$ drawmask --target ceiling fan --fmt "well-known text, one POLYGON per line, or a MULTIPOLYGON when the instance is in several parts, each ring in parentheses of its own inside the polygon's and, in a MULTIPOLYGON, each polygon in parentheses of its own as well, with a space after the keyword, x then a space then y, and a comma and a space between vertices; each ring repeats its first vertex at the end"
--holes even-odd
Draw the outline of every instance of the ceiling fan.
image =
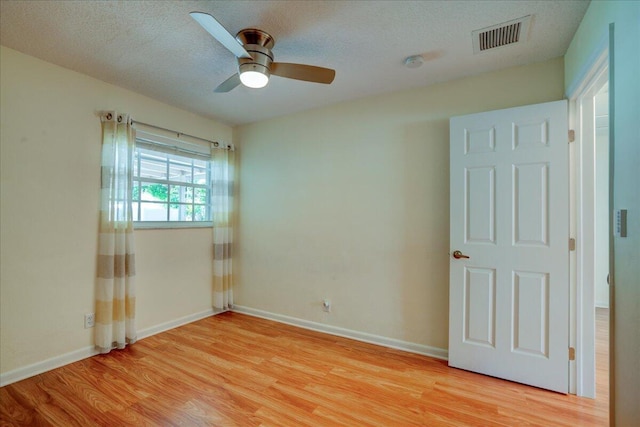
POLYGON ((274 57, 271 51, 275 43, 274 37, 263 31, 253 28, 241 29, 234 38, 212 15, 202 12, 190 12, 191 17, 195 20, 209 33, 237 57, 238 65, 238 72, 223 82, 216 88, 214 92, 229 92, 240 84, 253 88, 261 88, 267 85, 270 75, 311 82, 330 84, 334 79, 336 70, 320 67, 301 64, 273 62, 274 57))

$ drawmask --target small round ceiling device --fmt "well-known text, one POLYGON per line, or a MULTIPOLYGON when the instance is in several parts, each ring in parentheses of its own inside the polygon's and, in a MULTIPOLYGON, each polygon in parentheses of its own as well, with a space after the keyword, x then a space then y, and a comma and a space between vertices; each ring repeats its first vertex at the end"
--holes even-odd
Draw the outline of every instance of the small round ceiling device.
POLYGON ((417 68, 423 65, 424 61, 424 58, 420 55, 414 55, 407 57, 404 61, 404 65, 408 68, 417 68))

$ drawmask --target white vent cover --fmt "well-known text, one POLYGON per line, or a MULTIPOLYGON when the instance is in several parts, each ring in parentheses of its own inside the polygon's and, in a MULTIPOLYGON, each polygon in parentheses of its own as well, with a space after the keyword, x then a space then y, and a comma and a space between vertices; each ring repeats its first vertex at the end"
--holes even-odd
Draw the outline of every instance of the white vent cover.
POLYGON ((531 18, 531 14, 524 17, 492 26, 477 30, 472 32, 473 47, 474 53, 478 53, 503 46, 520 43, 526 39, 531 18))

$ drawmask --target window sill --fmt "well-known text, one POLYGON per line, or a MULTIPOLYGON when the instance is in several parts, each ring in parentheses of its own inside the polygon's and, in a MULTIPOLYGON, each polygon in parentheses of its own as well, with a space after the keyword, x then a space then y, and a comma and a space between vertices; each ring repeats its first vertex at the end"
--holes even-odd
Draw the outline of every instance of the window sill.
POLYGON ((198 228, 210 228, 213 226, 212 222, 178 222, 156 221, 148 221, 144 222, 133 222, 134 230, 162 229, 175 229, 198 228))

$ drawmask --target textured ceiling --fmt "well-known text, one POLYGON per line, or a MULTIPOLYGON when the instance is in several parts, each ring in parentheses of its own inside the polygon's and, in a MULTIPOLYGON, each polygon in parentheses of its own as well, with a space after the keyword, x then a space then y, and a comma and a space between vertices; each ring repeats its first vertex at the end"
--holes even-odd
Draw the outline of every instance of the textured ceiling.
POLYGON ((246 123, 375 94, 418 87, 512 66, 547 60, 564 54, 588 6, 588 1, 237 1, 18 1, 1 0, 0 5, 0 43, 5 46, 193 112, 233 125, 246 123), (214 93, 213 89, 237 70, 234 56, 207 33, 188 15, 192 10, 213 14, 233 35, 242 28, 257 27, 270 33, 277 40, 273 51, 276 61, 310 64, 336 69, 336 80, 330 86, 273 77, 265 89, 239 87, 228 93, 214 93), (526 42, 473 55, 471 31, 525 16, 533 15, 526 42), (414 69, 403 67, 404 57, 421 54, 427 59, 422 67, 414 69))

